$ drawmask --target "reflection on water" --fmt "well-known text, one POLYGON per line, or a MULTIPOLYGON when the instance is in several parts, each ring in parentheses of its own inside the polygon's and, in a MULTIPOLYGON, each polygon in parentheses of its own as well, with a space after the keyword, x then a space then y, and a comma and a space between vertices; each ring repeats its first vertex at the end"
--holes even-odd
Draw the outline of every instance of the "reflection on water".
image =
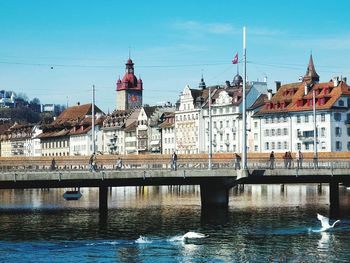
POLYGON ((78 257, 80 262, 209 262, 259 262, 263 261, 328 262, 337 260, 346 262, 350 245, 350 191, 340 187, 341 209, 338 213, 342 223, 330 232, 314 233, 312 230, 321 228, 316 213, 327 215, 329 211, 328 186, 324 185, 321 190, 315 185, 302 186, 296 185, 285 185, 282 190, 280 185, 247 185, 243 188, 232 189, 230 193, 230 204, 228 209, 201 210, 199 187, 191 186, 153 187, 130 187, 110 189, 108 202, 109 212, 107 217, 101 218, 98 212, 98 189, 82 189, 83 197, 78 201, 65 201, 62 196, 65 189, 43 190, 0 190, 1 205, 0 212, 0 250, 1 258, 10 262, 21 261, 52 262, 48 259, 54 256, 56 262, 71 262, 78 257), (201 240, 195 240, 185 243, 176 241, 176 237, 182 236, 189 231, 199 232, 210 236, 201 240))

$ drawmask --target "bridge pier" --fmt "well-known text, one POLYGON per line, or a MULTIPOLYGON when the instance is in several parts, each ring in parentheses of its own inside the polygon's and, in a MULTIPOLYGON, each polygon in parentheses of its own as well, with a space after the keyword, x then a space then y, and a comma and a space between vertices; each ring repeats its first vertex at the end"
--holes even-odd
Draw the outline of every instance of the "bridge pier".
POLYGON ((339 208, 339 183, 337 182, 332 182, 330 183, 329 184, 329 190, 330 206, 331 210, 338 210, 339 208))
POLYGON ((229 188, 228 188, 223 185, 200 184, 200 188, 201 200, 202 208, 223 207, 228 207, 229 195, 229 188))
POLYGON ((108 187, 106 186, 100 186, 99 189, 99 209, 100 215, 107 215, 108 211, 108 187))

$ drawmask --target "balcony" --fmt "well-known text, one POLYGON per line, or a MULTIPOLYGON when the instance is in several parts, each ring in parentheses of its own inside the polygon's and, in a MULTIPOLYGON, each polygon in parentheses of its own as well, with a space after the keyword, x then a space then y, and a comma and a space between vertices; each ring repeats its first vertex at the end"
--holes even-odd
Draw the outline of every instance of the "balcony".
POLYGON ((312 143, 314 140, 314 131, 312 130, 308 130, 310 131, 303 131, 298 133, 298 139, 304 143, 312 143))

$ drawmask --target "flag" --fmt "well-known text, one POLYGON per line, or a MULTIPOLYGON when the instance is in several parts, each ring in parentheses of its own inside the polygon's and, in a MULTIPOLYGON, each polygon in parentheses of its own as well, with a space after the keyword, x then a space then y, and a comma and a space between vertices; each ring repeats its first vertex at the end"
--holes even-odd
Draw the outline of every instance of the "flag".
POLYGON ((232 61, 232 64, 237 64, 238 62, 238 52, 237 52, 232 61))

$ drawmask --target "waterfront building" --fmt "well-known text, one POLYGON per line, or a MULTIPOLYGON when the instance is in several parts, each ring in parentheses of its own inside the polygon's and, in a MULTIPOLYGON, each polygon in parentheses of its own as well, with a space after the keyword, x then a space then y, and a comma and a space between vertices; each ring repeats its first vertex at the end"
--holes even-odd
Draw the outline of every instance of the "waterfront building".
MULTIPOLYGON (((211 126, 210 128, 209 115, 209 108, 208 101, 202 106, 203 112, 201 115, 204 123, 204 129, 200 129, 200 137, 201 145, 200 152, 209 152, 209 130, 211 127, 212 137, 212 152, 241 152, 242 144, 242 131, 243 127, 242 118, 242 90, 243 78, 237 73, 232 82, 227 81, 225 85, 217 86, 211 89, 211 98, 212 102, 211 109, 211 126)), ((266 93, 267 87, 266 81, 262 82, 257 81, 257 82, 252 81, 252 82, 247 83, 246 94, 247 120, 247 129, 250 130, 250 117, 249 110, 253 111, 256 107, 251 108, 254 104, 258 105, 257 99, 263 94, 266 93)), ((248 149, 246 150, 251 151, 249 142, 247 145, 248 149)), ((247 137, 248 141, 250 138, 248 135, 247 137)))
POLYGON ((131 110, 114 110, 111 114, 107 115, 103 123, 103 127, 102 128, 103 132, 104 144, 104 154, 125 154, 125 142, 124 129, 126 124, 126 120, 134 109, 131 110))
POLYGON ((319 76, 316 72, 312 56, 311 55, 305 76, 298 82, 284 85, 277 83, 276 90, 276 94, 269 96, 261 110, 253 116, 255 125, 252 132, 260 134, 254 144, 258 145, 257 149, 262 152, 268 152, 272 151, 281 152, 290 151, 295 152, 299 150, 306 152, 316 152, 315 150, 322 152, 347 151, 350 150, 350 91, 345 78, 336 77, 327 82, 319 83, 319 76), (316 133, 317 149, 314 149, 314 131, 313 100, 315 100, 316 116, 316 133))
POLYGON ((31 147, 31 155, 29 156, 42 156, 41 151, 41 145, 40 140, 38 137, 42 132, 41 126, 39 125, 35 125, 33 128, 32 132, 31 147))
MULTIPOLYGON (((93 154, 92 139, 91 141, 92 135, 92 121, 91 116, 83 119, 80 123, 78 123, 72 127, 69 133, 70 138, 69 143, 70 148, 69 152, 71 156, 89 156, 93 154)), ((95 122, 95 153, 99 154, 103 154, 104 150, 103 137, 103 132, 101 128, 104 118, 103 116, 98 116, 95 122)))
POLYGON ((201 108, 203 103, 207 99, 208 95, 208 90, 205 86, 200 89, 193 89, 187 84, 180 96, 178 106, 175 112, 175 150, 180 154, 195 154, 199 153, 200 143, 199 139, 200 121, 201 108))
POLYGON ((175 124, 175 115, 174 111, 172 112, 165 112, 164 115, 164 120, 159 126, 161 133, 161 148, 162 154, 170 154, 174 152, 175 150, 175 130, 174 132, 175 124))
POLYGON ((1 139, 1 156, 5 157, 18 156, 33 156, 32 149, 32 132, 34 125, 32 124, 19 124, 16 122, 7 130, 2 134, 1 139))
POLYGON ((143 83, 141 78, 137 79, 134 73, 134 65, 133 61, 129 58, 127 62, 124 76, 122 80, 119 77, 117 84, 116 92, 117 90, 116 109, 119 110, 126 110, 142 106, 142 99, 143 83))
MULTIPOLYGON (((78 104, 77 106, 73 106, 66 109, 57 117, 57 119, 50 124, 42 126, 43 132, 36 137, 40 139, 42 154, 41 152, 42 156, 65 156, 74 155, 74 150, 71 154, 70 141, 70 132, 74 133, 74 127, 78 126, 88 118, 91 120, 92 112, 92 104, 88 104, 82 105, 78 104)), ((91 136, 88 136, 89 139, 86 145, 87 152, 91 153, 92 145, 92 140, 91 136)), ((95 106, 95 118, 97 119, 104 114, 99 108, 95 106)), ((95 134, 94 140, 97 141, 97 134, 95 134)), ((102 145, 102 140, 100 140, 101 144, 102 145)), ((102 149, 101 145, 100 149, 102 149)))
POLYGON ((139 154, 143 154, 149 152, 151 144, 151 141, 152 131, 150 126, 151 122, 151 117, 155 111, 157 107, 142 107, 140 110, 139 115, 137 121, 136 131, 137 143, 137 153, 139 154))

